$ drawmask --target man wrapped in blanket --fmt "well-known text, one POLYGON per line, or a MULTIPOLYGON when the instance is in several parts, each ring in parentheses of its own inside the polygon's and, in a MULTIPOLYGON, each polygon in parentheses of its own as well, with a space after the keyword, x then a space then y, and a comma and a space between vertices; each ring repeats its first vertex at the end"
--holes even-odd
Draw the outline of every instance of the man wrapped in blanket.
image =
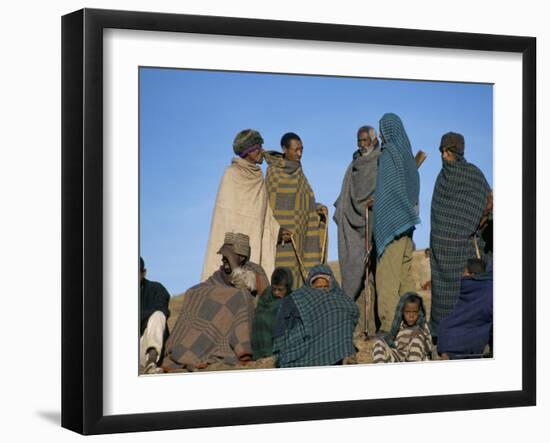
POLYGON ((269 284, 266 274, 260 266, 250 261, 250 241, 248 236, 241 233, 226 232, 223 244, 217 253, 221 256, 219 269, 212 274, 210 278, 186 291, 180 313, 166 346, 163 368, 166 372, 192 371, 205 368, 214 363, 222 363, 232 365, 252 360, 251 331, 256 301, 256 295, 262 293, 269 284))
POLYGON ((459 133, 449 132, 442 136, 440 147, 442 162, 442 168, 435 183, 431 207, 430 258, 432 298, 430 321, 431 330, 435 339, 439 334, 439 325, 442 319, 449 315, 453 309, 460 294, 462 273, 467 259, 477 255, 487 263, 484 240, 480 242, 477 248, 474 242, 477 233, 488 221, 492 220, 492 191, 482 171, 476 166, 465 159, 465 138, 459 133))
POLYGON ((431 355, 433 348, 429 327, 425 319, 425 311, 421 297, 417 293, 409 292, 402 296, 396 309, 391 331, 390 336, 376 339, 372 349, 373 363, 406 362, 428 360, 431 355))

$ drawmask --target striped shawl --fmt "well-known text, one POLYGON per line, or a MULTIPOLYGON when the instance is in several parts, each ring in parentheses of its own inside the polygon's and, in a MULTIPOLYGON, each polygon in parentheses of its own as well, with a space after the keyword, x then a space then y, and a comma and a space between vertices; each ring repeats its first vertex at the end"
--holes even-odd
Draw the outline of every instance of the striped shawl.
POLYGON ((315 196, 309 183, 303 172, 300 162, 285 160, 280 152, 270 151, 264 155, 268 165, 265 181, 270 205, 277 221, 281 227, 292 232, 296 247, 296 252, 291 244, 277 245, 275 266, 280 267, 287 267, 291 269, 293 276, 294 284, 293 288, 297 288, 303 283, 303 279, 299 262, 295 255, 300 257, 305 268, 304 274, 317 264, 326 262, 327 246, 327 235, 326 222, 322 221, 317 211, 315 196))
POLYGON ((378 166, 374 206, 374 238, 378 260, 383 253, 386 246, 401 235, 414 229, 414 226, 420 222, 418 215, 419 189, 420 189, 419 176, 409 140, 400 118, 394 114, 385 114, 380 121, 380 131, 384 138, 378 166))

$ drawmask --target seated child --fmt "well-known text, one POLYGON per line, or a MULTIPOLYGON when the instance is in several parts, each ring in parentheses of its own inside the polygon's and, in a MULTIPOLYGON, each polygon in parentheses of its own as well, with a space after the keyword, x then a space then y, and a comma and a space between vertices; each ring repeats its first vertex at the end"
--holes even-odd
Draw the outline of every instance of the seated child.
POLYGON ((432 343, 431 334, 427 323, 425 319, 425 312, 422 299, 419 295, 413 292, 409 292, 402 296, 397 306, 390 336, 383 339, 378 337, 372 346, 373 363, 406 362, 428 360, 432 350, 432 343))
POLYGON ((274 353, 272 352, 273 342, 273 331, 277 317, 278 311, 284 297, 290 294, 293 282, 292 272, 287 268, 283 267, 279 267, 274 270, 271 279, 271 286, 267 287, 263 293, 259 298, 255 312, 255 316, 252 329, 251 342, 254 360, 270 356, 274 353))
POLYGON ((486 272, 486 265, 481 259, 473 258, 467 260, 461 283, 460 293, 456 303, 450 314, 441 320, 438 332, 438 351, 443 358, 466 358, 481 357, 485 348, 492 340, 493 310, 493 285, 492 272, 486 272))

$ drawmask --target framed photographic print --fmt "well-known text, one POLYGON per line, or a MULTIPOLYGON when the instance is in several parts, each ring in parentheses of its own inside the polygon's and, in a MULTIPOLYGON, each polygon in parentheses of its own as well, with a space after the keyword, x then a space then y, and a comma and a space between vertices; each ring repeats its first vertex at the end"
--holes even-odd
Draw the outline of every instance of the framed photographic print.
POLYGON ((84 434, 93 434, 535 405, 536 400, 535 273, 536 243, 536 95, 535 38, 236 18, 84 9, 62 17, 62 257, 62 426, 84 434))

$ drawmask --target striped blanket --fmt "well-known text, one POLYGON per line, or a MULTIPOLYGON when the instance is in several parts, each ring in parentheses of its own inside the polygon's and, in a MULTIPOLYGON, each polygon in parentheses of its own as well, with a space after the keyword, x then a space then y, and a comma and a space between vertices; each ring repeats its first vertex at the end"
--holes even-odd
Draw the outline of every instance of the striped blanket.
POLYGON ((287 267, 291 269, 294 281, 293 290, 303 283, 302 270, 306 275, 310 268, 317 264, 326 262, 327 246, 327 236, 326 221, 322 220, 317 211, 315 196, 309 183, 303 172, 300 162, 285 160, 280 152, 270 151, 265 153, 265 158, 268 165, 265 181, 270 205, 277 221, 281 227, 293 233, 296 251, 292 244, 278 244, 276 253, 275 266, 280 267, 287 267), (300 263, 296 256, 300 257, 305 269, 301 270, 300 263))
POLYGON ((190 370, 203 367, 216 362, 223 362, 229 364, 236 364, 243 358, 250 357, 252 353, 250 337, 255 305, 254 298, 247 289, 238 289, 230 285, 222 269, 213 274, 208 280, 189 289, 184 296, 183 302, 179 316, 167 342, 163 368, 168 372, 182 368, 190 370))
POLYGON ((373 344, 372 353, 374 363, 406 362, 421 361, 428 360, 432 350, 432 345, 430 332, 427 323, 422 326, 416 325, 410 328, 402 321, 399 330, 395 339, 394 346, 390 346, 387 341, 377 338, 373 344))
POLYGON ((420 298, 419 315, 415 325, 409 327, 403 320, 403 316, 406 303, 410 301, 410 297, 419 295, 413 292, 409 292, 401 296, 396 308, 390 332, 381 338, 376 339, 372 350, 374 363, 389 362, 418 361, 427 360, 431 354, 433 346, 431 334, 429 326, 426 320, 426 314, 422 298, 420 298))
POLYGON ((401 120, 397 115, 389 113, 384 115, 380 121, 380 132, 383 137, 382 151, 379 160, 374 201, 374 237, 378 260, 383 253, 386 246, 399 236, 413 229, 416 224, 421 223, 418 214, 419 190, 420 189, 419 176, 409 140, 401 120))
MULTIPOLYGON (((457 154, 457 159, 453 161, 443 161, 443 166, 437 178, 432 199, 430 244, 431 254, 432 292, 431 323, 432 333, 436 336, 440 320, 451 312, 460 292, 460 281, 467 259, 476 257, 476 251, 471 238, 478 226, 484 210, 490 192, 490 188, 482 172, 474 165, 466 161, 462 156, 457 154)), ((483 244, 480 244, 480 250, 483 255, 483 244)))
POLYGON ((277 358, 278 367, 292 367, 319 366, 336 364, 346 357, 355 353, 355 349, 352 342, 352 337, 359 315, 358 308, 351 298, 345 295, 337 283, 330 268, 324 264, 313 267, 307 278, 308 283, 317 274, 331 275, 329 289, 316 289, 307 284, 283 299, 274 332, 273 351, 277 358))

